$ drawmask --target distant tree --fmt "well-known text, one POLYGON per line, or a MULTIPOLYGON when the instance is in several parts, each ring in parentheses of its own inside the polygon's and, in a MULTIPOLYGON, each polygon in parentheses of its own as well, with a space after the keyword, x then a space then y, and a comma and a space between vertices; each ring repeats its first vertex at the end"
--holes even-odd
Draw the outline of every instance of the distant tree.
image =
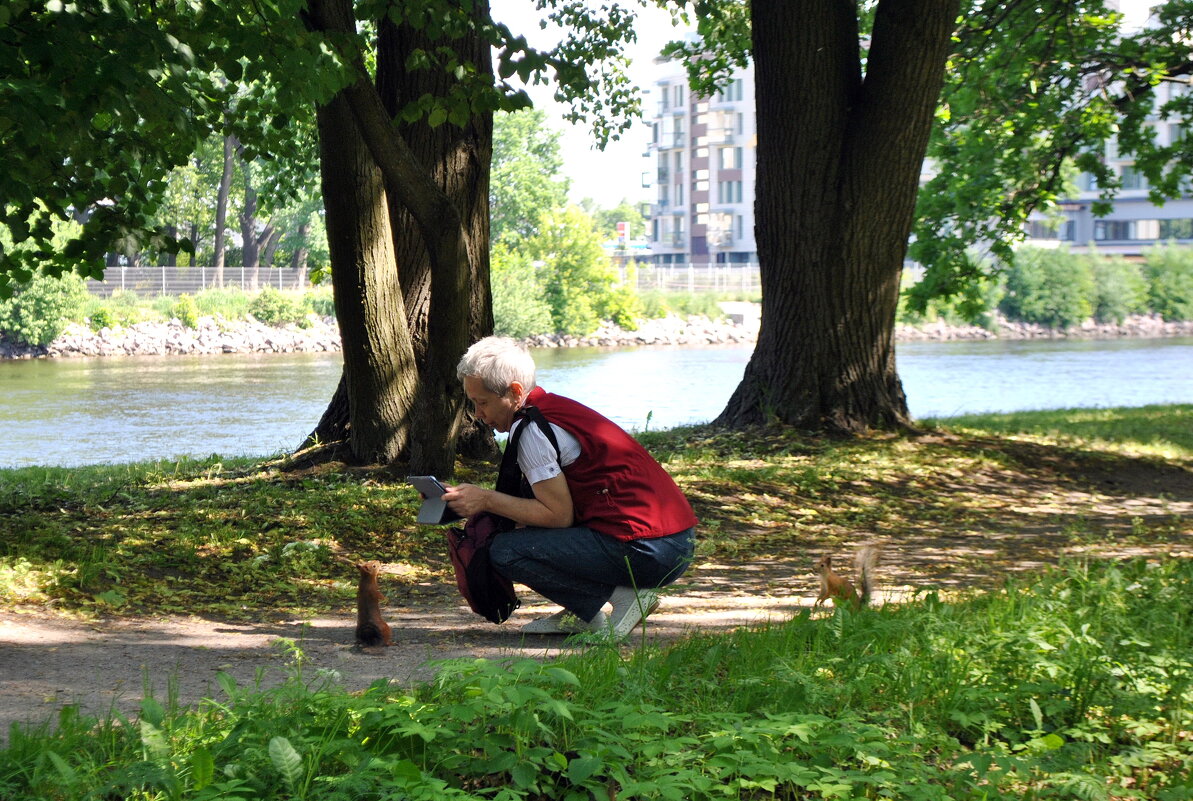
POLYGON ((544 298, 544 290, 538 272, 523 248, 515 250, 497 241, 493 243, 491 255, 494 333, 517 338, 522 338, 537 334, 552 333, 555 329, 550 306, 544 298))
POLYGON ((537 266, 546 301, 550 309, 555 332, 581 335, 590 333, 598 327, 616 277, 591 218, 575 205, 546 216, 540 225, 540 232, 525 242, 525 251, 537 266))
POLYGON ((1016 255, 1015 261, 1007 268, 1005 294, 1000 303, 1000 310, 1010 319, 1064 329, 1076 325, 1090 318, 1094 310, 1095 289, 1093 272, 1089 260, 1075 256, 1064 250, 1036 248, 1023 248, 1016 255))
POLYGON ((1148 249, 1145 254, 1145 271, 1148 281, 1149 306, 1166 320, 1173 321, 1193 320, 1193 249, 1173 243, 1148 249))
POLYGON ((603 209, 590 199, 586 199, 580 205, 593 219, 598 232, 607 240, 616 238, 618 234, 618 223, 624 222, 628 224, 626 235, 628 239, 636 239, 645 236, 646 219, 643 214, 641 204, 634 204, 624 198, 617 206, 610 209, 603 209))
POLYGON ((515 246, 519 241, 536 234, 541 218, 566 206, 568 181, 562 174, 563 161, 559 143, 561 133, 548 127, 546 113, 536 108, 499 114, 494 119, 493 159, 490 186, 492 215, 491 232, 493 240, 515 246))

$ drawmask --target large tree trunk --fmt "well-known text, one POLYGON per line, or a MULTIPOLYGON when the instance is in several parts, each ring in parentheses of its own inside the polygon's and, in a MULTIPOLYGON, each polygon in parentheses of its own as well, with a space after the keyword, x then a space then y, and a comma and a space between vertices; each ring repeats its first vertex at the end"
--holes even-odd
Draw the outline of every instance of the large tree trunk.
MULTIPOLYGON (((318 111, 322 182, 336 311, 343 345, 345 395, 347 400, 351 453, 364 462, 388 462, 397 459, 408 445, 410 411, 418 381, 394 257, 384 181, 358 131, 347 99, 342 93, 318 111)), ((338 438, 318 431, 321 439, 338 438)))
MULTIPOLYGON (((423 123, 398 126, 399 133, 422 164, 427 166, 435 183, 459 212, 466 235, 469 291, 465 318, 451 321, 451 326, 467 331, 466 345, 493 332, 489 261, 489 177, 492 152, 492 114, 475 114, 464 128, 449 123, 433 128, 423 123)), ((455 445, 464 454, 489 457, 497 453, 491 429, 478 423, 467 411, 462 389, 454 368, 463 352, 431 347, 432 263, 420 228, 409 210, 390 193, 390 207, 407 316, 421 373, 429 378, 428 391, 415 409, 414 426, 433 425, 436 418, 450 419, 459 435, 455 445)), ((406 70, 405 65, 411 52, 420 49, 430 52, 448 43, 429 40, 422 32, 383 20, 378 37, 377 87, 388 114, 394 118, 405 103, 428 94, 446 97, 456 79, 444 70, 406 70)), ((477 36, 450 43, 462 61, 473 63, 481 74, 492 75, 491 47, 477 36)), ((440 463, 454 459, 453 442, 444 442, 435 454, 419 454, 420 442, 413 442, 412 460, 440 463)), ((488 13, 487 1, 474 5, 473 18, 484 19, 488 13)))
POLYGON ((834 0, 810 0, 796 5, 784 0, 754 0, 751 5, 758 127, 756 215, 763 304, 758 342, 741 382, 716 423, 735 427, 775 421, 804 428, 852 431, 910 425, 905 395, 896 371, 893 333, 903 260, 913 221, 916 193, 959 5, 958 0, 883 0, 878 8, 863 81, 855 5, 834 0))
MULTIPOLYGON (((408 447, 410 470, 446 476, 454 474, 455 444, 461 429, 463 405, 454 371, 455 363, 467 345, 472 250, 461 212, 395 128, 376 87, 369 80, 363 57, 352 58, 358 76, 320 114, 320 136, 329 240, 357 239, 357 249, 374 253, 351 267, 354 252, 341 241, 332 243, 332 274, 345 358, 344 389, 349 405, 349 434, 353 454, 365 460, 392 461, 408 447), (376 210, 374 202, 386 203, 386 191, 409 215, 423 241, 429 264, 431 287, 422 357, 417 362, 393 255, 393 240, 388 209, 376 210), (368 171, 368 181, 379 181, 367 197, 357 199, 357 208, 330 202, 328 189, 337 184, 339 194, 365 179, 363 163, 368 155, 379 172, 368 171), (368 149, 354 152, 354 174, 334 158, 347 139, 368 149), (392 411, 376 406, 386 400, 386 389, 398 389, 401 401, 392 411), (388 257, 379 259, 381 234, 387 238, 388 257), (384 232, 378 218, 385 211, 384 232), (354 127, 345 123, 349 114, 354 127)), ((313 29, 333 33, 355 33, 356 25, 350 0, 310 0, 306 20, 313 29)), ((405 63, 405 54, 387 55, 405 63)), ((448 44, 459 48, 460 40, 448 44)))

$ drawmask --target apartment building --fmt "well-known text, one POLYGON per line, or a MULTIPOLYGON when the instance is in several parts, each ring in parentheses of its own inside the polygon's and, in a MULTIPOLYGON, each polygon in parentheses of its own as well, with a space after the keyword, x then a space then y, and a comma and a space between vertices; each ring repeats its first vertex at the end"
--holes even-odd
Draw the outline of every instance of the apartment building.
POLYGON ((655 159, 654 189, 648 230, 650 261, 657 265, 757 264, 757 250, 754 238, 754 204, 756 133, 754 106, 754 81, 752 65, 736 72, 731 83, 713 97, 701 98, 690 91, 685 70, 680 63, 664 59, 655 60, 660 73, 650 94, 655 103, 648 154, 655 159))

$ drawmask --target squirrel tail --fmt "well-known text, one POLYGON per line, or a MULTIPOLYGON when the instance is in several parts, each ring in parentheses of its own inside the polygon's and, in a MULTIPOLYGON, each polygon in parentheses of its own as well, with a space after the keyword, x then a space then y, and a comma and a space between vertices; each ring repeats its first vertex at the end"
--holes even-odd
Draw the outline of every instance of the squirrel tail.
POLYGON ((876 573, 878 558, 881 551, 881 544, 866 544, 859 549, 855 557, 854 564, 860 588, 860 606, 869 606, 876 584, 876 573))

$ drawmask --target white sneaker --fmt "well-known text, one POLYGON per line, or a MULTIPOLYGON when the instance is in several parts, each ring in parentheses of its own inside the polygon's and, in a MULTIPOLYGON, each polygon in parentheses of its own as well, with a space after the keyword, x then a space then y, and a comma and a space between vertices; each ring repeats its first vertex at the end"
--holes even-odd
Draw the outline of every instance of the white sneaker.
POLYGON ((635 591, 632 587, 618 586, 609 599, 612 606, 609 621, 614 638, 619 639, 624 638, 636 626, 650 614, 656 610, 659 604, 658 593, 648 589, 635 591))
POLYGON ((565 609, 551 615, 536 619, 525 624, 520 629, 521 633, 546 635, 559 634, 574 634, 588 632, 604 631, 608 625, 607 616, 599 610, 591 622, 584 622, 573 613, 565 609))

